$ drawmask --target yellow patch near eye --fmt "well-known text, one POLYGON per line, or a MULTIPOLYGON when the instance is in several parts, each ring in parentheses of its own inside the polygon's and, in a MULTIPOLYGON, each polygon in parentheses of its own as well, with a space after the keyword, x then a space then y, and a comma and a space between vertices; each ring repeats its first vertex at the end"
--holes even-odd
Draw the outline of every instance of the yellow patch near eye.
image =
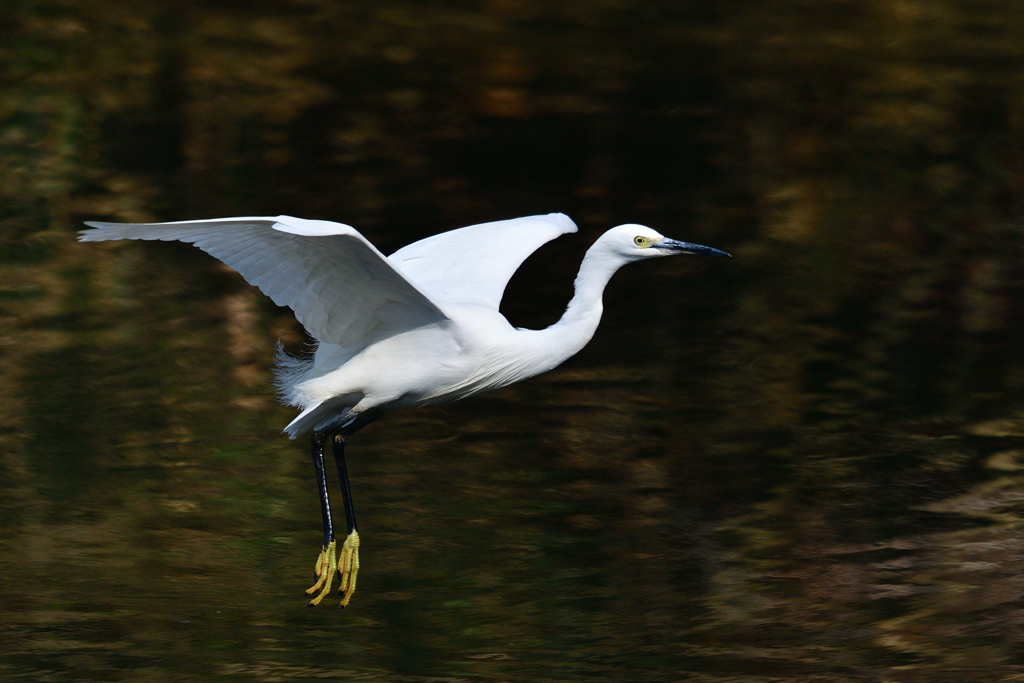
POLYGON ((644 246, 646 245, 648 240, 642 236, 636 236, 634 239, 635 244, 639 246, 644 246))

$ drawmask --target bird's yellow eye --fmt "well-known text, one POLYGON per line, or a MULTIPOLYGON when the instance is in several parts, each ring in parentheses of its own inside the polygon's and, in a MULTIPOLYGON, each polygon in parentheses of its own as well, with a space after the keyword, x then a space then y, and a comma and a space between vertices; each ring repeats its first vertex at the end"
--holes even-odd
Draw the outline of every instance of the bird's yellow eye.
POLYGON ((634 239, 634 243, 639 246, 644 246, 648 240, 642 236, 636 236, 634 239))

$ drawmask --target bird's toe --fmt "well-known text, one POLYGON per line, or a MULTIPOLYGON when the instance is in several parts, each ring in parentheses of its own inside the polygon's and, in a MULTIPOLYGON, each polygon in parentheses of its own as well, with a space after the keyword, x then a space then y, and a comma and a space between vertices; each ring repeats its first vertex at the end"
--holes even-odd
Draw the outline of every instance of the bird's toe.
POLYGON ((355 590, 358 571, 360 567, 359 554, 360 539, 357 531, 353 530, 343 544, 338 569, 341 574, 341 584, 338 591, 345 594, 340 604, 342 608, 347 606, 355 590))
POLYGON ((330 591, 334 575, 338 568, 336 549, 336 541, 332 540, 328 546, 323 547, 315 565, 315 572, 318 577, 317 582, 305 591, 308 596, 320 591, 318 595, 309 602, 311 606, 318 605, 330 591))

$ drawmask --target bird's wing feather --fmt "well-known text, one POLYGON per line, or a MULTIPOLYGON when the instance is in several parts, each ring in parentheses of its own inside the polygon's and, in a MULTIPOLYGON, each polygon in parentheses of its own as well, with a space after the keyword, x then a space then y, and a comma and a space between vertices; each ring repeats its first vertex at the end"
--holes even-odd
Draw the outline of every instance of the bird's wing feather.
POLYGON ((343 346, 363 346, 369 339, 385 337, 447 318, 441 308, 352 227, 338 223, 279 216, 275 217, 247 217, 146 224, 130 224, 87 222, 93 229, 80 232, 79 241, 98 241, 122 239, 177 241, 191 243, 230 266, 279 305, 292 308, 297 318, 314 338, 343 346))
POLYGON ((474 303, 483 304, 497 310, 507 283, 526 258, 545 243, 563 234, 577 232, 577 226, 564 214, 557 213, 494 222, 471 226, 435 235, 406 246, 389 256, 388 260, 437 301, 443 303, 474 303))

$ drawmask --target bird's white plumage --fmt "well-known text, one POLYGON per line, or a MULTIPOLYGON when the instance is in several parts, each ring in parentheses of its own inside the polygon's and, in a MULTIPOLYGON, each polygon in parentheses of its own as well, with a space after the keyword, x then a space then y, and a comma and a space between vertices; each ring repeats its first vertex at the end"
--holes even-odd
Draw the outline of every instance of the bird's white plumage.
POLYGON ((191 243, 229 265, 279 304, 291 307, 302 324, 320 342, 314 359, 284 359, 278 379, 286 401, 304 410, 285 430, 292 438, 305 431, 357 426, 361 415, 367 419, 393 408, 449 401, 507 385, 551 369, 579 351, 592 337, 602 316, 602 293, 612 274, 628 262, 675 253, 726 253, 669 239, 642 225, 621 225, 606 232, 588 249, 575 282, 575 293, 560 321, 541 331, 514 329, 498 310, 504 289, 514 272, 533 251, 559 235, 577 231, 574 222, 560 213, 476 225, 436 235, 412 244, 386 258, 350 225, 285 217, 248 217, 152 224, 87 223, 95 229, 79 233, 83 242, 121 239, 176 240, 191 243))
POLYGON ((361 346, 374 339, 380 339, 446 319, 441 307, 399 271, 371 244, 351 226, 327 221, 305 220, 287 216, 272 217, 247 217, 146 224, 128 224, 87 222, 94 229, 80 232, 80 241, 98 241, 124 239, 179 241, 191 243, 230 266, 279 305, 292 308, 297 318, 314 338, 343 346, 361 346))
POLYGON ((577 232, 577 226, 567 215, 557 213, 478 224, 438 234, 408 245, 389 256, 388 260, 439 303, 478 303, 497 310, 507 283, 526 258, 543 245, 563 234, 577 232))

